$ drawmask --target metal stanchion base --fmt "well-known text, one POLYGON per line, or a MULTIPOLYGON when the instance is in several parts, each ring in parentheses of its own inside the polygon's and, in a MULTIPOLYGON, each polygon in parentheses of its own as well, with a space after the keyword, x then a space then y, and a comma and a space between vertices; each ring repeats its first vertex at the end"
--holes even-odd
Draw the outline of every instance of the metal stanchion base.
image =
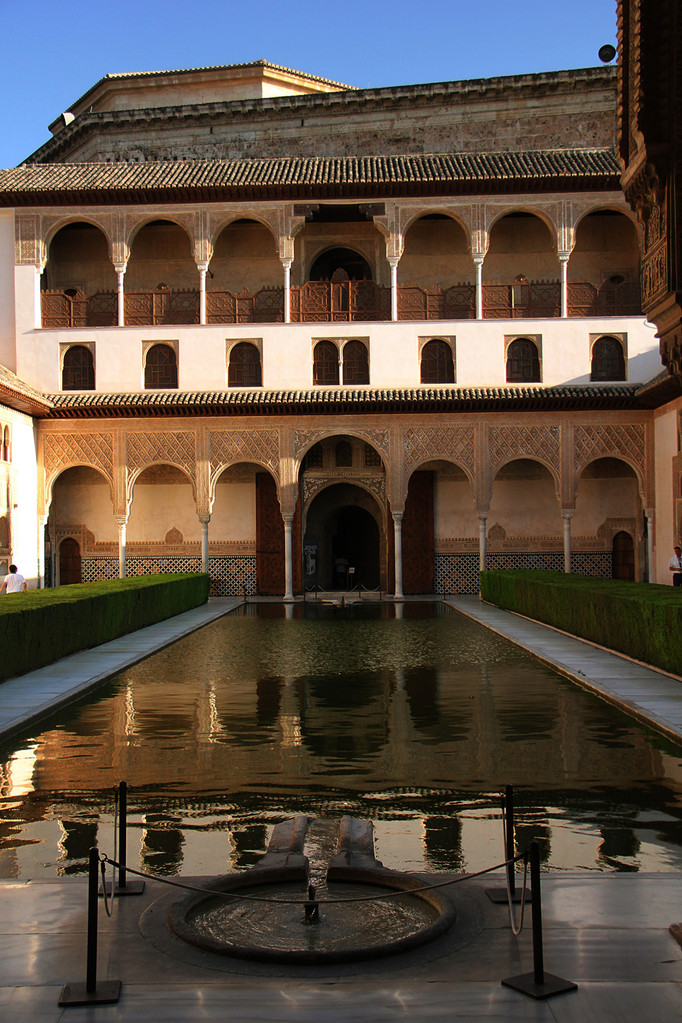
POLYGON ((676 924, 670 924, 669 930, 678 943, 678 944, 682 946, 682 923, 678 923, 676 924))
MULTIPOLYGON (((496 904, 507 904, 508 900, 508 893, 506 888, 498 888, 496 889, 486 889, 486 894, 490 901, 496 904)), ((511 899, 512 904, 520 904, 523 896, 528 904, 531 905, 531 893, 530 889, 522 890, 517 889, 511 899)))
POLYGON ((539 984, 535 981, 535 973, 520 975, 502 980, 501 984, 539 1000, 546 999, 565 992, 576 990, 578 986, 574 983, 545 972, 543 983, 539 984))
MULTIPOLYGON (((134 881, 127 881, 125 886, 121 887, 118 882, 114 885, 113 892, 114 896, 118 897, 130 895, 139 895, 143 893, 145 888, 145 880, 136 880, 134 881)), ((109 898, 112 894, 112 887, 111 882, 106 882, 106 893, 109 898)), ((104 887, 100 885, 97 893, 101 898, 104 894, 104 887)))
POLYGON ((82 983, 64 985, 57 1004, 61 1007, 76 1006, 81 1005, 115 1003, 119 1001, 122 984, 121 980, 102 982, 96 985, 95 991, 88 993, 86 984, 82 983))

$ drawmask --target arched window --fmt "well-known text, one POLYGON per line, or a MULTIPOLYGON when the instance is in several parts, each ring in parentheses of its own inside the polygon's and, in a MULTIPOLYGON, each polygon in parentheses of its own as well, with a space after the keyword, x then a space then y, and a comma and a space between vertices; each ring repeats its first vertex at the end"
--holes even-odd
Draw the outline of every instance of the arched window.
POLYGON ((360 341, 353 340, 346 343, 343 348, 343 379, 344 385, 356 385, 369 384, 369 374, 368 353, 365 344, 360 341))
POLYGON ((320 341, 315 345, 313 361, 313 384, 318 385, 339 385, 339 363, 337 346, 330 341, 320 341))
POLYGON ((335 451, 335 463, 336 467, 352 467, 353 461, 353 452, 351 442, 344 440, 336 442, 335 451))
POLYGON ((145 362, 145 388, 149 389, 160 388, 177 388, 178 384, 177 365, 175 350, 167 344, 156 344, 148 349, 145 362))
POLYGON ((257 347, 251 343, 243 342, 235 345, 231 350, 229 356, 228 387, 251 386, 262 386, 262 375, 260 357, 260 353, 257 347))
POLYGON ((509 345, 507 351, 506 378, 507 382, 540 382, 540 371, 538 349, 535 343, 527 338, 519 338, 512 341, 509 345))
POLYGON ((76 345, 67 349, 63 356, 62 379, 62 390, 93 390, 95 385, 94 362, 91 350, 83 345, 76 345))
POLYGON ((433 384, 454 383, 454 364, 450 345, 445 341, 438 339, 429 340, 423 347, 421 354, 421 382, 433 384))
POLYGON ((305 457, 305 468, 322 468, 323 464, 323 446, 321 442, 318 442, 308 451, 305 457))
POLYGON ((612 381, 625 380, 625 364, 623 348, 621 342, 616 338, 608 336, 596 339, 592 348, 591 381, 612 381))

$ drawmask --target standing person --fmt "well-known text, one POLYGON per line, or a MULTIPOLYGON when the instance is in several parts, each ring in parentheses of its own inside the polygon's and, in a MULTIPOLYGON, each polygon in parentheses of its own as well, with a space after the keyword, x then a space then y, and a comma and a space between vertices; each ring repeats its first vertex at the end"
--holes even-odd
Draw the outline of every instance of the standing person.
MULTIPOLYGON (((4 580, 0 586, 0 593, 5 589, 8 594, 15 592, 26 591, 27 585, 24 577, 18 571, 16 565, 9 565, 9 574, 5 576, 4 580)), ((682 581, 682 576, 679 577, 682 581)))
POLYGON ((672 581, 674 586, 682 586, 682 548, 678 546, 674 546, 674 554, 670 561, 669 566, 670 570, 673 574, 672 581))

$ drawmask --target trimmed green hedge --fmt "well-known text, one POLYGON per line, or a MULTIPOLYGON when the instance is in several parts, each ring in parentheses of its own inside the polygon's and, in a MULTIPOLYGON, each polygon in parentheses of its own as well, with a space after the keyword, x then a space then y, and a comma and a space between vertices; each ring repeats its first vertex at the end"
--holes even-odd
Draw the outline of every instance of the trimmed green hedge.
POLYGON ((2 661, 0 665, 0 680, 23 674, 51 663, 69 654, 98 645, 205 603, 208 598, 210 579, 208 574, 187 574, 146 575, 110 581, 71 585, 8 595, 0 594, 0 635, 2 639, 2 661))
POLYGON ((533 571, 486 571, 481 573, 481 596, 486 601, 544 623, 675 674, 682 675, 682 590, 669 586, 628 582, 555 572, 533 571))

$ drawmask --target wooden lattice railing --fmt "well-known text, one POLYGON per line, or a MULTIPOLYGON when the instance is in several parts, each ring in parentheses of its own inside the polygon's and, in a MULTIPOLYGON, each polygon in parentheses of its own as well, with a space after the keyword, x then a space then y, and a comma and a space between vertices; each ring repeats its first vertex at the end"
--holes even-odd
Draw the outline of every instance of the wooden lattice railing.
MULTIPOLYGON (((368 280, 358 281, 318 281, 291 288, 291 322, 360 322, 390 320, 390 290, 368 280)), ((515 283, 487 283, 483 285, 483 315, 484 319, 547 318, 560 316, 561 290, 559 280, 515 283)), ((474 319, 476 302, 475 284, 459 283, 447 288, 398 285, 398 320, 429 321, 474 319)), ((42 326, 49 329, 80 327, 115 326, 117 322, 117 292, 103 291, 87 296, 80 290, 71 294, 52 290, 42 292, 42 326)), ((131 326, 199 324, 199 290, 160 288, 152 291, 130 291, 124 295, 125 325, 131 326)), ((281 285, 250 292, 245 289, 237 293, 226 290, 206 291, 207 324, 275 323, 284 321, 284 294, 281 285)), ((639 282, 626 280, 619 283, 608 281, 600 287, 587 282, 569 282, 567 291, 568 315, 575 318, 642 314, 639 282)))

